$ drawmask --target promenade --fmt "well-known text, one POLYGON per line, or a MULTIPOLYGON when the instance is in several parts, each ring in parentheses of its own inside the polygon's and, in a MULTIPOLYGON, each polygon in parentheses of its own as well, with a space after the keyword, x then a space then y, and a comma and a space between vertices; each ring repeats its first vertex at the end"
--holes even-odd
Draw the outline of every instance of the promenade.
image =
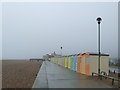
POLYGON ((110 88, 112 87, 102 82, 95 80, 91 77, 87 77, 86 75, 83 75, 79 73, 73 71, 63 67, 61 67, 48 61, 44 61, 38 74, 35 81, 33 87, 31 88, 110 88))

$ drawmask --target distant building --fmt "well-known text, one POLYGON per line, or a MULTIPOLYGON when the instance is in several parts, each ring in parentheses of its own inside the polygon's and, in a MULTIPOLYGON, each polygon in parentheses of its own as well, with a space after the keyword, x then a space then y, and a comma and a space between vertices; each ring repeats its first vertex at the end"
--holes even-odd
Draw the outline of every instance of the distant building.
POLYGON ((50 55, 48 54, 47 54, 43 56, 44 61, 45 60, 49 60, 50 55))
POLYGON ((50 60, 51 57, 61 56, 58 54, 57 55, 54 51, 54 53, 44 55, 43 58, 45 60, 50 60))

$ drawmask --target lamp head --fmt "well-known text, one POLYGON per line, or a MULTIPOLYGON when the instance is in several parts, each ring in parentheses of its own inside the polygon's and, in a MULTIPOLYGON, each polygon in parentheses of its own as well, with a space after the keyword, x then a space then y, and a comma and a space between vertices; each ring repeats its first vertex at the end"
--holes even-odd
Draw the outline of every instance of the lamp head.
POLYGON ((99 16, 96 20, 98 21, 98 23, 99 25, 102 20, 99 16))

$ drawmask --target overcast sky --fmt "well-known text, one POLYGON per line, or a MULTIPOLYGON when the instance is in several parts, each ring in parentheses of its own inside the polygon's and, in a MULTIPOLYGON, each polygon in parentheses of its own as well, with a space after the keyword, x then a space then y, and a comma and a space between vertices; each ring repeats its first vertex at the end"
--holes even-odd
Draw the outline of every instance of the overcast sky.
POLYGON ((55 52, 59 54, 61 53, 60 49, 61 45, 63 48, 62 52, 64 56, 65 55, 73 54, 83 52, 97 52, 98 48, 97 49, 98 44, 97 35, 97 24, 96 19, 98 16, 102 17, 101 30, 101 52, 104 53, 109 53, 111 58, 112 57, 117 57, 118 55, 118 6, 117 2, 108 3, 102 2, 104 3, 97 3, 93 2, 89 3, 85 2, 73 3, 66 2, 66 3, 59 2, 55 3, 55 2, 40 3, 35 3, 31 2, 33 3, 3 3, 2 12, 3 17, 2 18, 2 25, 3 29, 2 36, 2 53, 3 59, 22 59, 37 58, 41 58, 43 55, 55 52))
POLYGON ((2 60, 2 3, 0 3, 0 60, 2 60))

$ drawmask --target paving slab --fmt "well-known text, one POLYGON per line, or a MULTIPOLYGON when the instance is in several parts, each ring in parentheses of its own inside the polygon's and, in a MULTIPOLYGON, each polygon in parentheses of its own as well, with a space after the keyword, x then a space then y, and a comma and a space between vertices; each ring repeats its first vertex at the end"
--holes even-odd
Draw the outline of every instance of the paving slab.
POLYGON ((60 66, 56 64, 54 64, 48 61, 44 61, 38 74, 32 88, 112 88, 112 87, 102 82, 99 82, 95 80, 92 78, 90 78, 85 75, 83 75, 81 74, 68 69, 60 66))

